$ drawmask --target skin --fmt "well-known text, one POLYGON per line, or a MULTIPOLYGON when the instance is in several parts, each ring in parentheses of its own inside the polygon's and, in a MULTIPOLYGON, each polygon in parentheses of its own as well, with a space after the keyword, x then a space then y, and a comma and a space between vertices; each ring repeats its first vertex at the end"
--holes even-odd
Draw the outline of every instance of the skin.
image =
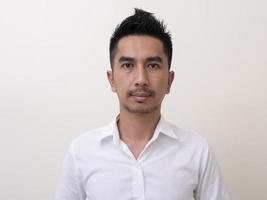
POLYGON ((113 62, 113 68, 111 71, 107 71, 107 75, 112 91, 116 93, 119 99, 120 111, 118 126, 121 140, 125 142, 136 158, 137 158, 147 143, 152 137, 157 124, 160 118, 161 112, 161 104, 166 94, 169 94, 174 77, 174 72, 169 70, 167 57, 163 49, 163 45, 161 41, 154 37, 143 35, 131 35, 122 38, 119 40, 113 62))

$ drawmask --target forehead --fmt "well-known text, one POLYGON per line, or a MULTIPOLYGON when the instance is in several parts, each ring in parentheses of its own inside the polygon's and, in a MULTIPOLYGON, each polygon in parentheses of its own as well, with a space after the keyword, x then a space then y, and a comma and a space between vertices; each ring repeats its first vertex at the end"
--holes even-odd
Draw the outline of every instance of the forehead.
POLYGON ((155 37, 143 35, 129 35, 131 36, 126 36, 120 39, 117 46, 117 51, 115 55, 115 60, 122 56, 127 56, 132 57, 137 59, 139 58, 143 58, 151 56, 159 56, 163 58, 161 59, 167 59, 163 49, 163 45, 161 41, 155 37))

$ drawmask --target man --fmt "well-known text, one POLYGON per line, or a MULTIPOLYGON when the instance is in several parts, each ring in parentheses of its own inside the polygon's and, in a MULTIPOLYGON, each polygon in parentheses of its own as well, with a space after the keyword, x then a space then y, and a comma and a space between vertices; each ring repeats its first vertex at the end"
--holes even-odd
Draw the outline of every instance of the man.
POLYGON ((110 53, 111 71, 106 72, 112 91, 117 93, 120 107, 120 112, 116 119, 109 125, 90 131, 73 141, 64 163, 58 188, 54 200, 191 200, 228 200, 229 198, 221 178, 220 173, 206 140, 196 133, 179 128, 165 121, 161 114, 161 104, 165 95, 169 93, 174 77, 174 72, 170 70, 172 54, 172 44, 170 34, 165 30, 165 26, 150 13, 136 8, 134 15, 127 18, 117 27, 110 41, 110 53))

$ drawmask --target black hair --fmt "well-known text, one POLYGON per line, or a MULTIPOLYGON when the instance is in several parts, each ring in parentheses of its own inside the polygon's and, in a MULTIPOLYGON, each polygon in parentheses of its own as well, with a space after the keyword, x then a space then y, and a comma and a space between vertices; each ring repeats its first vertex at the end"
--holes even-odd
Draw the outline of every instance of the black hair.
POLYGON ((120 39, 126 36, 131 35, 145 35, 152 36, 158 39, 163 43, 164 53, 166 54, 168 61, 169 68, 170 70, 172 55, 172 44, 170 32, 166 31, 166 25, 162 24, 164 22, 157 19, 152 15, 154 14, 143 10, 135 8, 135 14, 124 19, 116 28, 110 40, 109 52, 110 54, 110 62, 112 69, 113 67, 113 62, 115 54, 117 49, 117 45, 120 39))

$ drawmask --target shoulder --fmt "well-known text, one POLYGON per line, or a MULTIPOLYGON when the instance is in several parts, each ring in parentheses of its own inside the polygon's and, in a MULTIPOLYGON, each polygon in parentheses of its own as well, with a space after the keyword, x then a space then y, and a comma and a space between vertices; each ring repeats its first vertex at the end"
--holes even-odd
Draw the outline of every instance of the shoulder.
POLYGON ((178 140, 177 141, 177 147, 179 151, 179 152, 183 152, 195 165, 194 166, 199 170, 204 169, 207 164, 210 160, 211 158, 213 163, 213 154, 210 146, 206 137, 205 137, 198 132, 190 129, 181 128, 175 125, 171 124, 169 125, 177 136, 178 140))
POLYGON ((72 141, 70 146, 71 146, 72 151, 76 153, 74 154, 79 154, 85 152, 89 152, 92 150, 94 150, 99 147, 100 141, 100 139, 103 135, 108 133, 111 132, 109 124, 101 127, 89 130, 83 133, 72 141))
POLYGON ((199 145, 207 145, 207 139, 200 133, 196 131, 190 129, 182 128, 169 122, 166 122, 170 125, 169 126, 173 131, 177 137, 181 142, 192 144, 199 145))
POLYGON ((209 145, 206 137, 205 137, 198 132, 194 130, 183 128, 173 124, 174 123, 167 122, 169 126, 176 136, 177 136, 178 140, 177 140, 179 144, 184 146, 190 148, 197 150, 207 150, 209 149, 209 145))

